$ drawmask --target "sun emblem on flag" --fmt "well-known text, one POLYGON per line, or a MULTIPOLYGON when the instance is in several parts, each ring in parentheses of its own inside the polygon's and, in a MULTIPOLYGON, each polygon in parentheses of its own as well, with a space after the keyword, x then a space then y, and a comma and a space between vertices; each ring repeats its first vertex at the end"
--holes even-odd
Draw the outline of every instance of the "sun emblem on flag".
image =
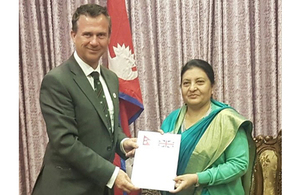
POLYGON ((109 69, 110 69, 116 73, 118 77, 124 80, 134 80, 138 75, 137 69, 136 67, 134 55, 130 49, 128 45, 127 47, 123 44, 121 47, 118 43, 116 48, 113 45, 113 49, 114 51, 116 56, 112 58, 111 58, 110 54, 108 55, 109 65, 109 69))

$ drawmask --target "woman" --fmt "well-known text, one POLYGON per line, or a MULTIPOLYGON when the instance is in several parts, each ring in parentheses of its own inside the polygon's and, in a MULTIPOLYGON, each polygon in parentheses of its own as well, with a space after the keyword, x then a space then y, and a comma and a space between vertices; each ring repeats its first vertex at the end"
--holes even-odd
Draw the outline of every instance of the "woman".
POLYGON ((251 177, 255 151, 255 146, 251 136, 252 130, 252 125, 251 121, 247 120, 231 107, 212 98, 213 88, 215 82, 213 68, 206 62, 199 59, 195 59, 186 63, 182 69, 181 74, 181 87, 182 95, 185 105, 179 109, 172 112, 163 122, 161 128, 166 133, 181 134, 181 142, 177 173, 175 188, 171 193, 175 193, 187 195, 195 194, 200 195, 241 195, 250 193, 251 177))

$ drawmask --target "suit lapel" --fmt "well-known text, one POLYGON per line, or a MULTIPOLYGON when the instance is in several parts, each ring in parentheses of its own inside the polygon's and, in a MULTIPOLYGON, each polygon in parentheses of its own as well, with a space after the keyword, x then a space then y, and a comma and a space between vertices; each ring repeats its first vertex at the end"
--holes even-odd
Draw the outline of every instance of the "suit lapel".
POLYGON ((104 67, 100 66, 101 70, 101 74, 106 83, 107 86, 114 106, 114 123, 115 129, 117 124, 116 123, 118 120, 118 116, 116 115, 118 108, 117 109, 119 99, 118 94, 119 94, 118 91, 119 90, 118 87, 115 82, 116 82, 107 72, 107 71, 104 67))
POLYGON ((98 113, 100 117, 108 130, 109 127, 108 120, 107 121, 104 112, 101 111, 100 106, 101 106, 99 100, 96 95, 84 73, 76 61, 73 55, 69 58, 70 63, 69 64, 70 70, 73 74, 73 78, 75 82, 82 91, 90 101, 98 113))

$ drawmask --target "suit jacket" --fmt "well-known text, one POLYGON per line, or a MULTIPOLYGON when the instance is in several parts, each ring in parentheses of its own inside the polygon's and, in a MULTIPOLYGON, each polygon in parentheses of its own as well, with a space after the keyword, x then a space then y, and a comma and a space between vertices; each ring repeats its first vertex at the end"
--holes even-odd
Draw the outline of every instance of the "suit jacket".
MULTIPOLYGON (((101 66, 101 73, 108 87, 114 106, 114 132, 108 129, 108 121, 106 120, 99 101, 93 89, 82 70, 72 55, 67 61, 50 71, 43 79, 40 92, 40 104, 42 112, 46 125, 49 142, 47 146, 41 170, 33 190, 33 194, 42 195, 46 194, 53 195, 81 195, 85 194, 89 195, 98 194, 96 195, 107 194, 104 191, 107 183, 113 174, 115 167, 112 163, 116 151, 122 158, 126 158, 120 149, 120 141, 126 137, 121 128, 119 122, 119 84, 117 75, 106 68, 101 66)), ((109 190, 110 195, 113 190, 109 190)))

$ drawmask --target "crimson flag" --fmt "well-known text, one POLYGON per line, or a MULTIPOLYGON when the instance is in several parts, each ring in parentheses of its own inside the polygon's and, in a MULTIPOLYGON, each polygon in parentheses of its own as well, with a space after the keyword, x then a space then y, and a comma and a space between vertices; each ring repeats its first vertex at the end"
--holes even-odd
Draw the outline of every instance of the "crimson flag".
MULTIPOLYGON (((107 0, 107 7, 109 14, 111 18, 112 27, 112 31, 110 39, 110 43, 108 49, 108 68, 116 73, 119 78, 120 90, 119 96, 120 104, 120 119, 122 128, 125 134, 129 137, 131 136, 129 125, 136 120, 144 109, 142 100, 142 96, 139 83, 138 74, 136 66, 133 47, 130 26, 128 18, 126 9, 125 0, 107 0)), ((114 160, 114 164, 118 166, 125 171, 126 171, 125 161, 116 154, 114 160)), ((115 195, 123 195, 127 193, 123 193, 121 190, 114 188, 115 195)), ((140 191, 130 193, 130 195, 135 195, 140 194, 140 191)))

